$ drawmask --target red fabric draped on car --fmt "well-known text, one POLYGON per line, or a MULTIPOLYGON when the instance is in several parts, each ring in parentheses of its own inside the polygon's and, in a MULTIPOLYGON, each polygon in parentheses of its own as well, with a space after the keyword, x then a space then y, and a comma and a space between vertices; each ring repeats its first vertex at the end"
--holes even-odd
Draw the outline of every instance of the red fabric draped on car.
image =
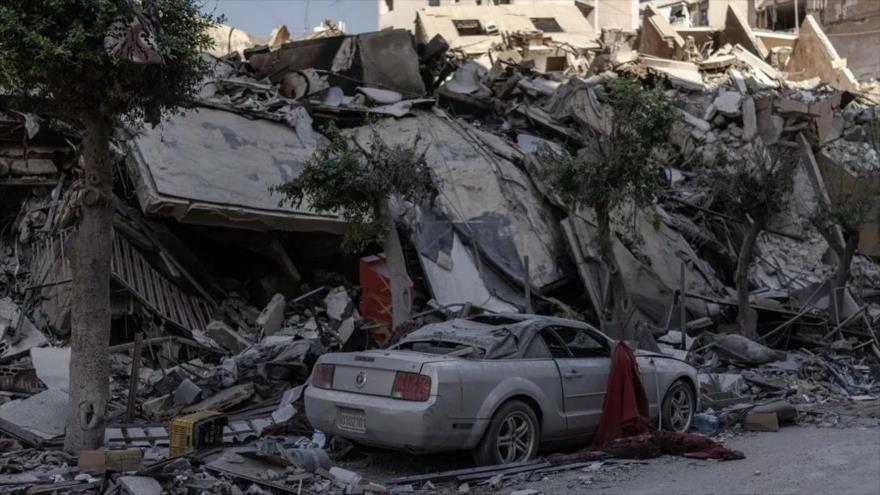
POLYGON ((644 388, 640 378, 638 366, 634 352, 623 341, 617 341, 613 347, 611 359, 611 369, 608 380, 602 414, 597 432, 593 439, 593 446, 600 446, 624 436, 630 436, 642 434, 652 430, 649 424, 649 402, 644 388))

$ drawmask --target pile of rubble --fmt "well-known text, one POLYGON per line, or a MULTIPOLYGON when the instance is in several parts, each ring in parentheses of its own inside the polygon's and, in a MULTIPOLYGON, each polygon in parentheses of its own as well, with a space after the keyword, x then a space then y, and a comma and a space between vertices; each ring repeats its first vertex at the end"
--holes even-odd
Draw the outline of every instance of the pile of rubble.
MULTIPOLYGON (((380 252, 355 259, 338 248, 346 227, 337 215, 312 212, 307 204, 280 206, 268 189, 298 176, 303 164, 326 140, 321 131, 329 122, 360 142, 377 135, 392 145, 422 137, 438 194, 419 205, 406 205, 398 221, 418 312, 408 329, 426 322, 479 312, 535 312, 596 320, 606 303, 607 273, 597 254, 596 227, 591 211, 569 209, 545 183, 541 158, 544 149, 579 149, 590 129, 603 130, 610 112, 600 103, 605 82, 625 75, 664 85, 681 116, 664 151, 667 192, 651 210, 626 214, 636 229, 620 229, 614 249, 634 305, 631 324, 651 328, 662 351, 695 363, 705 374, 703 411, 696 428, 714 434, 727 424, 761 425, 792 418, 830 426, 860 415, 831 408, 878 404, 880 357, 880 251, 875 224, 866 225, 848 289, 830 289, 826 242, 806 219, 828 185, 825 176, 880 164, 868 127, 879 118, 877 85, 853 83, 833 60, 834 73, 808 73, 824 66, 813 62, 793 81, 745 36, 703 53, 670 39, 667 58, 620 32, 606 31, 577 74, 538 74, 527 60, 497 59, 489 66, 451 56, 442 37, 416 47, 408 31, 394 30, 354 35, 330 36, 247 49, 245 54, 212 59, 216 76, 203 84, 196 110, 166 118, 158 128, 130 128, 116 135, 117 192, 112 277, 111 401, 105 451, 83 452, 78 459, 60 451, 67 409, 70 301, 68 245, 82 183, 78 128, 49 116, 0 112, 0 427, 0 491, 159 493, 355 493, 388 491, 392 485, 423 489, 435 477, 380 485, 333 465, 354 447, 312 429, 299 398, 317 357, 326 352, 386 346, 393 341, 387 268, 380 252), (721 154, 738 157, 757 143, 786 145, 801 156, 792 204, 758 240, 758 255, 749 275, 763 345, 735 335, 733 271, 745 220, 714 211, 700 175, 721 154), (226 423, 215 448, 171 457, 169 420, 201 411, 221 411, 226 423)), ((486 483, 505 473, 484 470, 463 474, 486 483)), ((644 29, 664 29, 664 19, 648 15, 644 29)), ((559 470, 534 462, 536 472, 559 470)))

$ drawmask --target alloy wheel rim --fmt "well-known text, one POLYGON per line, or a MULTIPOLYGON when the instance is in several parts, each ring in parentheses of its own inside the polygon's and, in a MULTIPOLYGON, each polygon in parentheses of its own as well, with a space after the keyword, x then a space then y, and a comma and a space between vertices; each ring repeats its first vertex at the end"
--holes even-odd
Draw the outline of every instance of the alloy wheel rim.
POLYGON ((684 431, 688 428, 693 409, 690 398, 686 391, 682 388, 679 388, 672 393, 670 400, 670 423, 674 430, 678 432, 684 431))
POLYGON ((533 449, 535 438, 534 429, 530 420, 526 414, 519 412, 514 412, 507 416, 503 421, 498 434, 497 449, 499 457, 503 463, 511 463, 527 460, 533 449))

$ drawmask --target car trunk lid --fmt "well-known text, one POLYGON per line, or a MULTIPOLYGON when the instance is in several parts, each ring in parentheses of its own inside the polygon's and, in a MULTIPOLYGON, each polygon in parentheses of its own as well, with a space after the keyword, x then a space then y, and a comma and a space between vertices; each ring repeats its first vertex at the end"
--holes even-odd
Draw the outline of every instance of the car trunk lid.
POLYGON ((419 373, 425 363, 440 360, 438 356, 406 351, 367 351, 354 353, 339 353, 326 355, 322 358, 321 363, 334 365, 333 389, 338 390, 369 395, 390 396, 397 372, 419 373))

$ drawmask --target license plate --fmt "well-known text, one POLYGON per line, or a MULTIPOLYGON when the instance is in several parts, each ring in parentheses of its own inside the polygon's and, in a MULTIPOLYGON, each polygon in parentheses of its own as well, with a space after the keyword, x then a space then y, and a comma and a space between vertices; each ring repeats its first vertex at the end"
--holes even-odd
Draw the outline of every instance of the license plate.
POLYGON ((339 410, 337 416, 337 425, 339 428, 356 432, 364 433, 366 429, 365 424, 365 417, 363 411, 345 411, 339 410))

